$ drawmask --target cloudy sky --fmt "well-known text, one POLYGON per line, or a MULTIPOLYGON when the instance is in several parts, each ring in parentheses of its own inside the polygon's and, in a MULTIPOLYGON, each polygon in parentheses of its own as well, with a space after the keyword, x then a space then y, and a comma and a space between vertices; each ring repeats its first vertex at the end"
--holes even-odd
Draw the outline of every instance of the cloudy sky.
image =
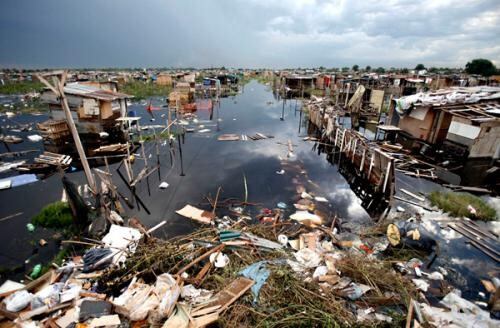
POLYGON ((419 62, 428 66, 463 67, 468 60, 479 57, 491 59, 498 67, 500 63, 500 0, 494 0, 286 0, 140 0, 0 0, 0 67, 206 67, 215 66, 238 67, 332 67, 353 66, 413 67, 419 62))

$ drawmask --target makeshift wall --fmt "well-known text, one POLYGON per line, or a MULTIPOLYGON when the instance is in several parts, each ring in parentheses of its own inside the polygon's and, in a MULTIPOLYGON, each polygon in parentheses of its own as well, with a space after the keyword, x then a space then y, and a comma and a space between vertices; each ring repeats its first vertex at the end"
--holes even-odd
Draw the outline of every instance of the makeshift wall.
POLYGON ((500 148, 500 122, 486 122, 481 124, 481 129, 478 137, 474 141, 470 149, 470 158, 489 157, 493 157, 498 149, 500 148))
POLYGON ((103 120, 111 118, 113 115, 112 105, 111 102, 101 101, 100 104, 100 109, 101 119, 103 119, 103 120))
POLYGON ((473 145, 475 139, 479 136, 481 128, 478 126, 473 126, 470 120, 456 116, 454 116, 451 122, 446 138, 449 140, 469 147, 473 145))
POLYGON ((161 74, 157 76, 156 84, 159 85, 168 86, 172 86, 172 77, 169 75, 165 74, 161 74))
POLYGON ((384 91, 382 90, 371 90, 370 99, 369 101, 371 106, 379 112, 381 111, 384 99, 384 91))
POLYGON ((427 141, 430 136, 434 118, 436 113, 430 109, 423 115, 418 115, 421 113, 414 113, 413 117, 410 115, 406 115, 400 118, 398 127, 409 134, 414 138, 420 139, 426 141, 427 141))

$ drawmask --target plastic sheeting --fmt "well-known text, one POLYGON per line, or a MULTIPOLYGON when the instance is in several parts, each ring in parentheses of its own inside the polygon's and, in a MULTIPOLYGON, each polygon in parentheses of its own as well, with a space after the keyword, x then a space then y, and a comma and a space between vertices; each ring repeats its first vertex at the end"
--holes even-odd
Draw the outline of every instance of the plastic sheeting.
POLYGON ((420 93, 395 99, 396 105, 396 111, 404 117, 414 105, 425 105, 435 106, 456 104, 463 103, 475 103, 483 100, 500 99, 500 88, 496 87, 482 86, 480 87, 456 87, 443 90, 439 90, 434 92, 420 93))
POLYGON ((255 284, 251 287, 251 291, 254 297, 253 303, 257 303, 260 290, 270 275, 270 271, 267 269, 266 265, 267 261, 260 261, 247 266, 246 268, 239 272, 239 274, 247 278, 254 280, 255 284))

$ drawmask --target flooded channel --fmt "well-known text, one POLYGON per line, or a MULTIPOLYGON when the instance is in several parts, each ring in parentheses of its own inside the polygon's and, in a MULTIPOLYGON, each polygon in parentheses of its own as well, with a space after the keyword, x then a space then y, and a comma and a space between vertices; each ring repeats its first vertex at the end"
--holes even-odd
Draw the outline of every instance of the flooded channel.
MULTIPOLYGON (((158 236, 169 237, 193 231, 198 225, 192 221, 178 215, 174 212, 189 203, 209 210, 210 206, 205 197, 209 195, 214 198, 218 188, 222 188, 220 199, 232 198, 242 200, 247 196, 248 202, 260 206, 247 208, 251 216, 258 215, 257 208, 276 208, 281 201, 286 204, 285 217, 295 211, 293 204, 298 200, 297 189, 302 187, 318 196, 324 197, 329 201, 318 208, 328 219, 337 216, 354 231, 374 223, 372 219, 334 161, 313 142, 303 140, 308 134, 308 121, 305 113, 301 112, 301 102, 294 99, 284 102, 276 97, 268 86, 253 81, 243 87, 240 94, 221 99, 212 111, 198 110, 194 132, 185 134, 182 144, 182 162, 180 158, 180 149, 176 148, 171 166, 171 154, 166 143, 160 145, 160 169, 137 185, 137 193, 151 214, 140 208, 128 209, 127 216, 138 216, 146 226, 152 226, 164 220, 168 223, 154 233, 158 236), (216 137, 222 134, 255 135, 257 132, 274 138, 260 140, 218 141, 216 137), (164 190, 158 187, 161 182, 167 182, 170 186, 164 190), (289 140, 293 148, 293 155, 289 151, 289 140)), ((45 204, 61 199, 62 191, 61 175, 57 173, 47 179, 15 188, 0 191, 0 218, 17 213, 23 213, 0 224, 0 266, 4 271, 8 269, 21 276, 37 263, 46 263, 57 253, 61 236, 56 236, 54 231, 39 229, 32 233, 27 231, 26 225, 45 204), (38 242, 42 237, 49 242, 48 246, 39 247, 38 242)), ((447 240, 436 263, 445 266, 462 266, 463 261, 484 260, 484 255, 468 246, 456 247, 447 240), (461 263, 452 260, 459 255, 463 259, 461 263)), ((140 103, 135 103, 128 108, 141 116, 140 126, 166 125, 166 108, 154 112, 155 120, 151 122, 151 117, 140 103)), ((398 175, 396 181, 399 186, 411 186, 411 190, 428 191, 440 188, 437 184, 423 180, 398 175)), ((456 280, 475 277, 472 290, 478 290, 478 268, 467 268, 456 280)), ((156 152, 155 143, 145 143, 145 153, 150 166, 156 164, 156 152)), ((20 115, 13 119, 19 123, 37 122, 45 120, 47 116, 20 115)), ((12 146, 11 151, 41 149, 43 144, 26 142, 12 146)), ((84 184, 84 174, 80 171, 65 174, 77 184, 84 184)), ((114 174, 113 179, 119 189, 125 194, 130 194, 123 182, 114 174)), ((134 168, 136 174, 140 171, 145 159, 138 158, 134 168)), ((153 105, 162 107, 165 99, 154 99, 153 105)), ((373 137, 373 132, 368 125, 362 132, 373 137)), ((118 163, 110 166, 112 174, 117 169, 118 163)), ((2 125, 14 124, 8 120, 3 120, 2 125)), ((490 262, 486 268, 494 269, 490 262)), ((150 129, 142 133, 152 133, 150 129)))

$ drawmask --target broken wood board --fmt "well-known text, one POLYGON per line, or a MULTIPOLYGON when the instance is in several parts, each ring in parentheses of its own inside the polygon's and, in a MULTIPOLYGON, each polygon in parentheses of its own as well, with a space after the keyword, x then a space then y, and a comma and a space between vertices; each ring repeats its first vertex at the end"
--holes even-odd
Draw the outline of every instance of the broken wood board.
POLYGON ((211 212, 206 211, 202 210, 190 205, 186 205, 181 209, 176 211, 176 213, 180 215, 194 220, 204 224, 210 224, 214 218, 214 214, 211 212))
POLYGON ((78 321, 78 317, 76 313, 76 309, 74 308, 70 308, 65 314, 65 315, 57 319, 55 322, 60 328, 65 328, 69 326, 69 325, 78 321))
MULTIPOLYGON (((224 289, 218 293, 214 296, 213 300, 204 305, 203 308, 214 307, 220 305, 220 308, 215 312, 220 313, 226 309, 247 291, 254 285, 255 281, 244 277, 239 277, 234 280, 224 289)), ((199 312, 202 308, 193 309, 193 312, 199 312)))
POLYGON ((218 137, 219 142, 220 141, 236 141, 240 140, 240 136, 236 134, 223 134, 218 137))
POLYGON ((400 187, 400 191, 422 202, 426 201, 425 200, 425 198, 417 195, 405 189, 401 188, 400 187))

